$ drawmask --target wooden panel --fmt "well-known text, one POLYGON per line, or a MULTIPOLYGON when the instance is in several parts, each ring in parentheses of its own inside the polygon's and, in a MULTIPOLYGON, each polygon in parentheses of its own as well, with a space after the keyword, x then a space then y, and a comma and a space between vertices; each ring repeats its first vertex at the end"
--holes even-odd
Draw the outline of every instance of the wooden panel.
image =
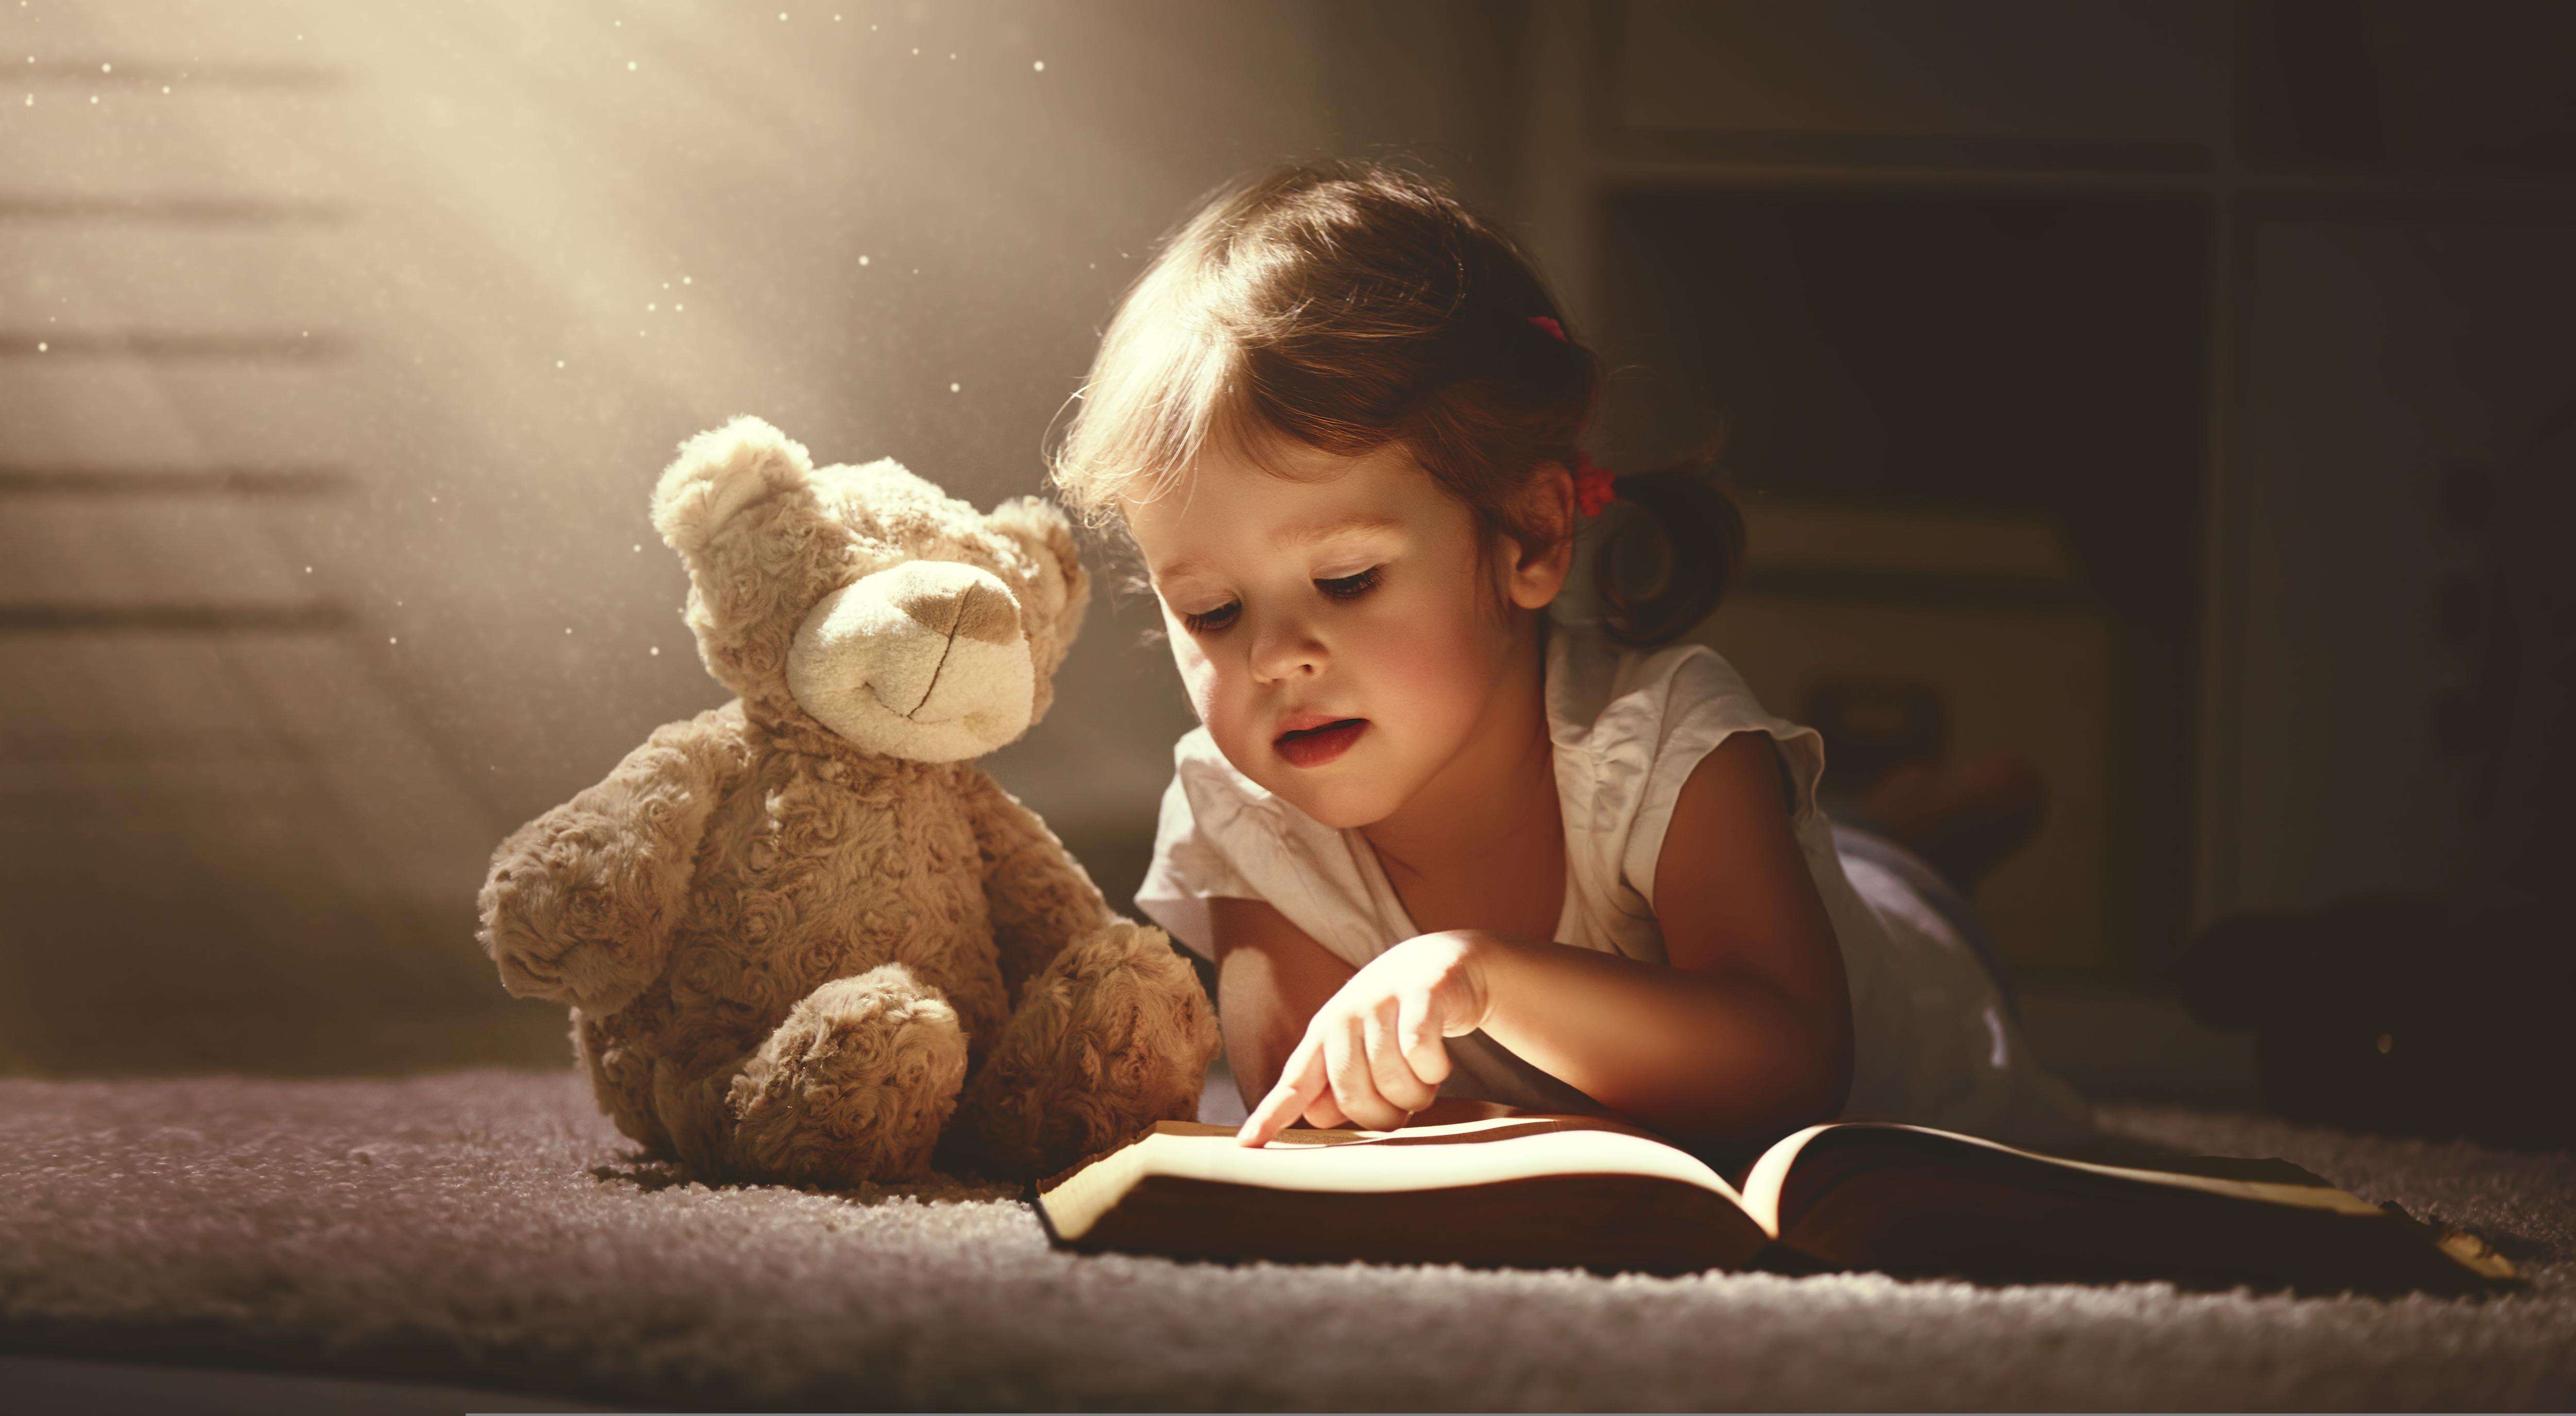
POLYGON ((0 636, 0 815, 31 833, 21 846, 49 874, 87 875, 105 884, 151 867, 116 842, 119 830, 161 842, 195 861, 257 877, 279 873, 340 889, 446 898, 468 896, 503 828, 482 802, 460 787, 457 765, 439 760, 357 643, 333 636, 134 634, 0 636))
POLYGON ((2434 5, 2408 0, 2355 0, 2319 5, 2257 0, 2246 7, 2244 141, 2249 166, 2358 168, 2417 172, 2568 173, 2576 170, 2576 108, 2568 82, 2568 60, 2576 51, 2576 9, 2562 4, 2434 5))
POLYGON ((46 356, 0 361, 0 396, 5 396, 8 416, 0 418, 0 465, 184 465, 218 463, 293 464, 314 461, 354 462, 365 447, 351 418, 334 412, 354 377, 348 369, 290 364, 164 363, 118 358, 56 359, 46 356))
POLYGON ((42 174, 48 195, 196 194, 312 200, 341 195, 349 174, 363 169, 358 154, 341 149, 343 99, 329 90, 201 87, 179 79, 171 92, 105 81, 94 84, 63 82, 30 86, 13 99, 6 124, 0 124, 0 171, 42 174))
POLYGON ((280 736, 280 725, 228 670, 223 642, 205 634, 136 633, 0 635, 0 711, 7 726, 0 753, 13 763, 98 761, 152 763, 193 758, 292 757, 304 749, 280 736))
POLYGON ((1953 138, 2130 144, 2190 149, 2208 142, 2219 110, 2219 22, 2213 6, 2117 0, 2030 4, 2007 0, 1953 0, 1937 6, 1870 0, 1808 0, 1791 6, 1751 0, 1632 0, 1622 7, 1611 87, 1614 120, 1626 129, 1917 141, 1953 138))
POLYGON ((36 604, 103 607, 200 606, 277 611, 322 600, 304 554, 306 509, 292 504, 220 498, 83 497, 15 496, 3 503, 7 524, 0 532, 0 605, 19 607, 36 604))
POLYGON ((1743 507, 1748 545, 1760 570, 1819 569, 2073 583, 2077 575, 2059 526, 2046 516, 2005 512, 1951 512, 1932 519, 1918 510, 1860 504, 1809 504, 1787 499, 1747 499, 1743 507))
POLYGON ((52 330, 148 329, 175 332, 338 332, 381 277, 355 268, 348 234, 336 225, 286 223, 273 226, 58 220, 0 220, 0 323, 13 333, 52 330))
POLYGON ((42 24, 25 32, 40 64, 58 64, 83 73, 95 71, 100 62, 113 61, 129 73, 143 67, 185 68, 192 72, 309 67, 326 34, 319 26, 332 9, 324 0, 263 0, 247 4, 205 4, 184 0, 134 0, 127 4, 55 7, 44 14, 42 24))
MULTIPOLYGON (((2475 535, 2443 526, 2440 487, 2451 468, 2475 466, 2491 477, 2547 475, 2515 463, 2549 418, 2576 400, 2576 356, 2564 334, 2576 321, 2576 284, 2565 276, 2576 227, 2550 223, 2319 222, 2266 222, 2253 232, 2247 368, 2235 449, 2242 531, 2233 548, 2240 619, 2222 628, 2237 665, 2223 786, 2228 814, 2215 887, 2218 907, 2307 907, 2347 894, 2442 890, 2455 882, 2473 844, 2471 816, 2478 743, 2444 746, 2444 704, 2473 691, 2481 638, 2446 634, 2439 608, 2447 581, 2475 595, 2481 566, 2475 535)), ((2506 516, 2524 500, 2499 482, 2494 505, 2506 516)))

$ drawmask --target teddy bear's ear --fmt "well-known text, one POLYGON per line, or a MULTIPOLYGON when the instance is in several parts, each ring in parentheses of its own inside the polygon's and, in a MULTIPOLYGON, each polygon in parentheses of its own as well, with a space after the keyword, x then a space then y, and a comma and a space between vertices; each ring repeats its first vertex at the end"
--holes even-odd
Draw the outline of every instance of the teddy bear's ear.
POLYGON ((688 439, 655 485, 650 519, 664 540, 681 555, 695 575, 711 561, 711 547, 744 511, 784 495, 812 501, 813 467, 806 448, 760 418, 746 415, 688 439))
POLYGON ((1053 568, 1063 595, 1063 603, 1078 612, 1088 597, 1089 581, 1067 519, 1059 508, 1041 498, 1030 496, 1008 500, 997 505, 990 518, 991 525, 1019 541, 1042 566, 1053 568))

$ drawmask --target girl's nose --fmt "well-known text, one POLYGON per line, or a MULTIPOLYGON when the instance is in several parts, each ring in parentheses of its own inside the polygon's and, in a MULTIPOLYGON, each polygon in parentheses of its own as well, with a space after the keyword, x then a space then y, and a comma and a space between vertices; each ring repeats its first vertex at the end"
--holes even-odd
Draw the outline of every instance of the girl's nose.
POLYGON ((1326 663, 1326 649, 1309 621, 1300 616, 1267 616, 1256 626, 1248 663, 1256 678, 1270 683, 1319 673, 1326 663))

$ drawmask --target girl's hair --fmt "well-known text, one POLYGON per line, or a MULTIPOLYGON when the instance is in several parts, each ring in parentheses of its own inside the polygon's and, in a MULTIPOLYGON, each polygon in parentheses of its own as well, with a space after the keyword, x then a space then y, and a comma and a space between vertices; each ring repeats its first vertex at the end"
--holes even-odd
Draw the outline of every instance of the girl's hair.
MULTIPOLYGON (((1371 160, 1284 166, 1223 185, 1169 235, 1115 310, 1050 471, 1066 500, 1094 528, 1112 523, 1117 500, 1159 496, 1207 450, 1220 449, 1287 476, 1267 454, 1283 440, 1349 458, 1399 442, 1436 482, 1471 508, 1486 536, 1543 544, 1547 528, 1521 524, 1518 492, 1541 464, 1574 466, 1599 393, 1600 369, 1592 351, 1533 322, 1564 319, 1530 261, 1501 230, 1463 205, 1444 185, 1371 160)), ((1715 607, 1743 550, 1743 518, 1713 478, 1714 445, 1688 461, 1618 479, 1623 514, 1593 563, 1608 633, 1630 644, 1659 643, 1678 636, 1715 607)))

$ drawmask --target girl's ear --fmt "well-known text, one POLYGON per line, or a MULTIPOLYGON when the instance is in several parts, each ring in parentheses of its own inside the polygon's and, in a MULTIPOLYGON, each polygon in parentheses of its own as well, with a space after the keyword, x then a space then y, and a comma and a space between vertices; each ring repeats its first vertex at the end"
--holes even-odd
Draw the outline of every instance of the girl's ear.
POLYGON ((1514 605, 1531 610, 1543 608, 1556 598, 1570 572, 1574 547, 1575 496, 1572 472, 1560 463, 1541 464, 1520 490, 1515 521, 1529 530, 1529 542, 1505 536, 1507 591, 1514 605))

